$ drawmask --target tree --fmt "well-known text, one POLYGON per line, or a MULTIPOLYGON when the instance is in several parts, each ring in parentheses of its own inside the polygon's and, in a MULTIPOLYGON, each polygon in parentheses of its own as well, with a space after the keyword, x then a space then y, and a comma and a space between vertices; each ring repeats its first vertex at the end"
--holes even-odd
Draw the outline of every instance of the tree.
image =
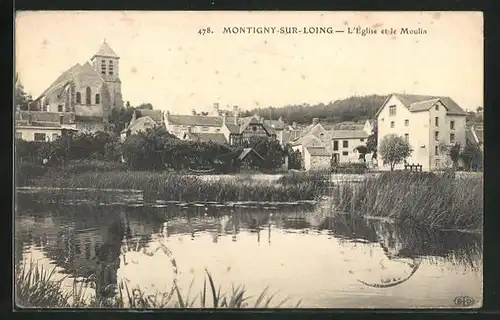
POLYGON ((392 172, 396 164, 400 163, 409 156, 410 156, 413 151, 409 144, 404 137, 393 134, 390 134, 383 137, 378 152, 382 157, 385 164, 389 164, 392 172))
POLYGON ((275 170, 279 168, 283 163, 284 150, 282 148, 278 140, 274 139, 270 139, 267 137, 263 137, 253 136, 245 146, 252 148, 259 154, 264 158, 263 166, 262 169, 269 170, 275 170))
POLYGON ((28 106, 29 107, 33 110, 37 110, 38 109, 35 104, 32 104, 33 100, 31 96, 25 92, 24 87, 22 83, 18 74, 16 74, 15 83, 15 89, 14 104, 16 108, 18 105, 21 110, 28 110, 28 106))
POLYGON ((378 138, 378 127, 376 122, 375 121, 372 134, 367 138, 367 142, 366 145, 368 153, 374 153, 374 157, 376 157, 377 148, 378 138))
POLYGON ((482 154, 480 150, 478 145, 473 143, 467 142, 465 147, 459 157, 463 160, 464 164, 466 170, 477 170, 482 168, 482 154))
POLYGON ((153 110, 153 105, 150 103, 141 103, 138 107, 137 105, 137 109, 142 109, 153 110))
POLYGON ((455 167, 456 169, 458 161, 460 157, 460 151, 461 147, 459 143, 455 143, 450 149, 449 151, 449 155, 452 161, 454 169, 455 167))
POLYGON ((120 134, 120 133, 130 121, 135 110, 136 116, 138 118, 142 116, 141 112, 137 109, 129 106, 130 107, 119 109, 111 109, 111 115, 109 120, 112 130, 116 134, 120 134))
POLYGON ((368 152, 368 148, 366 146, 362 145, 361 145, 357 147, 356 148, 357 152, 358 150, 359 155, 359 159, 365 160, 365 156, 368 152))

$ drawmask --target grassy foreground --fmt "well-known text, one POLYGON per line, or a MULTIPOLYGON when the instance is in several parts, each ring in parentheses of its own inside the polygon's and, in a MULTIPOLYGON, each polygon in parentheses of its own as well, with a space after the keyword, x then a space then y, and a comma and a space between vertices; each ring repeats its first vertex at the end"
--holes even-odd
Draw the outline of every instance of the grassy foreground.
POLYGON ((369 177, 355 186, 343 184, 337 185, 333 190, 333 200, 339 211, 358 214, 390 218, 399 223, 412 224, 421 224, 433 227, 470 230, 480 230, 483 225, 483 175, 458 178, 447 176, 440 176, 430 173, 393 172, 382 174, 378 177, 369 177))
POLYGON ((29 185, 38 186, 68 188, 128 189, 143 190, 145 199, 155 199, 179 201, 214 201, 219 202, 242 201, 284 201, 313 200, 326 194, 331 184, 330 175, 325 172, 291 173, 285 175, 277 181, 268 181, 256 180, 246 177, 213 181, 206 181, 198 177, 166 172, 112 171, 108 172, 56 173, 47 174, 40 179, 31 181, 29 185))
MULTIPOLYGON (((289 301, 288 297, 278 303, 273 302, 275 294, 269 295, 267 287, 258 295, 252 304, 249 300, 255 297, 249 296, 244 286, 232 287, 232 292, 221 292, 221 287, 216 287, 214 279, 207 270, 202 291, 193 296, 190 295, 191 287, 185 294, 176 284, 171 293, 159 293, 147 296, 138 288, 132 288, 123 283, 118 284, 117 295, 111 298, 98 300, 94 298, 89 299, 84 292, 83 285, 74 282, 72 290, 65 290, 62 285, 62 280, 52 280, 56 269, 48 270, 44 269, 31 260, 26 266, 17 265, 15 279, 16 305, 25 308, 134 308, 142 309, 157 308, 271 308, 278 308, 289 301)), ((301 305, 299 300, 295 307, 301 305)))

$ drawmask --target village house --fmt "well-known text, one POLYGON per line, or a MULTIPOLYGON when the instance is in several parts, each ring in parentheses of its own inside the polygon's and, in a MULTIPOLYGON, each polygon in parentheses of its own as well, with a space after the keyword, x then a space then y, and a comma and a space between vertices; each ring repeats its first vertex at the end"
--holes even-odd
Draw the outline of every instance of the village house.
POLYGON ((54 119, 58 122, 59 117, 68 118, 70 122, 64 124, 71 124, 79 131, 92 132, 105 130, 112 108, 119 108, 123 107, 121 91, 121 82, 119 76, 119 57, 104 40, 98 51, 91 57, 90 61, 83 64, 78 63, 63 73, 37 98, 33 101, 31 109, 41 110, 37 112, 29 110, 34 124, 27 124, 28 114, 23 114, 23 119, 26 123, 16 123, 16 134, 28 139, 36 134, 39 139, 44 134, 51 137, 55 132, 52 126, 40 126, 41 119, 54 119))
MULTIPOLYGON (((148 129, 152 129, 163 124, 163 121, 155 121, 152 117, 148 115, 137 118, 136 111, 134 111, 130 122, 126 126, 120 133, 121 142, 125 140, 128 136, 136 134, 141 131, 144 132, 148 129)), ((144 111, 144 110, 140 112, 142 113, 144 111)))
POLYGON ((24 111, 17 109, 15 115, 15 120, 16 124, 15 129, 15 138, 30 141, 55 141, 58 137, 70 132, 74 132, 78 131, 72 114, 62 114, 43 112, 36 112, 24 111))
POLYGON ((327 169, 331 167, 331 155, 326 148, 322 147, 306 147, 304 150, 304 168, 307 172, 312 169, 327 169))
POLYGON ((325 154, 328 154, 331 162, 336 163, 340 163, 359 162, 360 155, 358 149, 361 146, 366 146, 366 140, 371 135, 373 128, 371 125, 364 125, 360 131, 359 128, 352 128, 344 130, 326 130, 320 122, 318 118, 314 118, 312 124, 300 133, 299 137, 290 143, 293 150, 301 153, 305 169, 307 166, 307 158, 311 158, 315 162, 314 157, 322 158, 316 162, 324 161, 325 154), (307 155, 307 148, 314 148, 313 154, 307 155), (324 150, 319 151, 320 147, 324 150))
MULTIPOLYGON (((465 126, 466 122, 466 112, 454 101, 450 97, 404 94, 390 94, 376 113, 378 129, 378 146, 386 135, 393 134, 404 137, 409 143, 414 152, 405 160, 409 164, 415 164, 422 165, 422 170, 428 171, 443 168, 450 163, 449 155, 440 149, 458 143, 464 147, 466 138, 465 126)), ((388 163, 384 165, 382 156, 378 155, 378 165, 381 170, 390 170, 388 163)), ((396 169, 404 168, 404 162, 396 165, 396 169)))
MULTIPOLYGON (((234 145, 240 145, 252 137, 256 136, 272 138, 276 138, 276 134, 273 128, 264 123, 264 119, 258 116, 240 118, 236 108, 233 110, 233 116, 229 116, 222 112, 220 116, 200 115, 174 115, 166 112, 164 121, 167 131, 181 139, 186 140, 209 141, 234 145)), ((218 109, 218 104, 215 104, 214 109, 218 109)))

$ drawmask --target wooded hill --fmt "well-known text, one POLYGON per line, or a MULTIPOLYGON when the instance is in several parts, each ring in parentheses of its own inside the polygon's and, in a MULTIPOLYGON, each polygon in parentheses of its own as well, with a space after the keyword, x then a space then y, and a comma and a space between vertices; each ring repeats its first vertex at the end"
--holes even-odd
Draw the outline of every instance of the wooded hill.
POLYGON ((249 116, 257 114, 267 119, 277 120, 280 116, 289 124, 296 122, 299 124, 307 124, 311 123, 313 118, 318 118, 325 123, 337 123, 345 121, 363 121, 367 119, 372 119, 386 98, 386 95, 370 95, 366 96, 355 96, 340 100, 333 101, 326 104, 322 103, 314 105, 305 104, 295 105, 290 105, 276 108, 272 107, 264 108, 256 108, 243 112, 242 116, 249 116))

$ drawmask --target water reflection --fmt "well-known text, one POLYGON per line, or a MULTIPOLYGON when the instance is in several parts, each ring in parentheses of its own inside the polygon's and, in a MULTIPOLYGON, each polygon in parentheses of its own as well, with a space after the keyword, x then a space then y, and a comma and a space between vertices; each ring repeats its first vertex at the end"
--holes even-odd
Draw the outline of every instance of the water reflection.
MULTIPOLYGON (((328 207, 247 208, 237 207, 184 207, 176 205, 164 205, 160 207, 116 205, 112 206, 78 205, 63 205, 24 201, 19 204, 16 219, 16 261, 21 259, 23 249, 31 245, 40 250, 67 274, 95 283, 96 297, 105 301, 116 293, 119 269, 132 265, 140 265, 144 259, 128 253, 149 249, 158 237, 164 238, 177 254, 184 270, 202 269, 211 263, 215 268, 221 264, 220 282, 229 281, 245 284, 250 279, 245 276, 229 276, 239 269, 247 268, 257 262, 247 259, 255 259, 266 265, 266 271, 260 275, 265 284, 280 289, 285 286, 300 299, 307 297, 311 306, 335 306, 330 295, 349 296, 348 292, 359 294, 358 299, 366 296, 362 287, 387 288, 401 285, 419 273, 419 265, 425 260, 426 270, 418 281, 420 286, 432 287, 440 284, 452 291, 458 288, 447 271, 473 277, 482 271, 482 240, 480 235, 455 232, 401 227, 384 221, 370 220, 335 213, 328 207), (300 283, 299 278, 307 275, 310 284, 300 283), (297 257, 289 259, 283 255, 293 251, 297 257), (320 278, 337 277, 330 283, 320 278), (318 293, 318 286, 323 286, 324 294, 318 293), (223 260, 234 265, 221 266, 223 260), (235 245, 229 247, 226 238, 235 245), (249 243, 252 238, 257 247, 249 243), (356 287, 356 281, 364 285, 356 287), (311 284, 317 280, 319 285, 311 284)), ((385 294, 375 290, 370 297, 380 299, 385 294)), ((150 274, 154 282, 155 271, 146 269, 150 274)), ((341 307, 349 307, 349 301, 343 301, 341 307)), ((481 283, 477 283, 477 291, 480 295, 481 283)))

